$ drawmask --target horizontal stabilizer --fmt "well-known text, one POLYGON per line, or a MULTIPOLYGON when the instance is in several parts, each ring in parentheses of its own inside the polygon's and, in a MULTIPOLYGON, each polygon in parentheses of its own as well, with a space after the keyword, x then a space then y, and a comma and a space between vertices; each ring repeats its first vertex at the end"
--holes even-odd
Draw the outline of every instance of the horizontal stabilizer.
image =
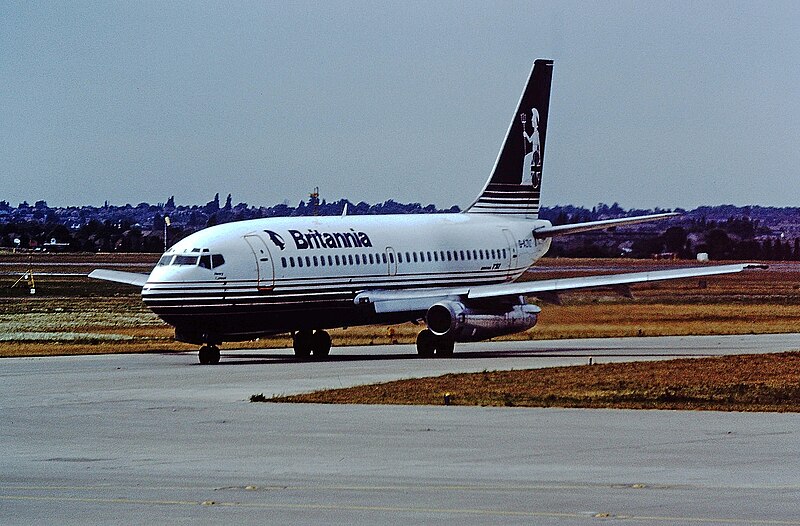
POLYGON ((678 213, 663 213, 627 218, 621 218, 579 223, 554 226, 540 228, 533 231, 533 236, 540 239, 563 235, 566 235, 614 227, 634 224, 664 219, 681 215, 678 213))
POLYGON ((146 283, 148 278, 147 274, 136 273, 102 269, 95 269, 87 276, 90 278, 126 284, 136 286, 142 288, 146 283))

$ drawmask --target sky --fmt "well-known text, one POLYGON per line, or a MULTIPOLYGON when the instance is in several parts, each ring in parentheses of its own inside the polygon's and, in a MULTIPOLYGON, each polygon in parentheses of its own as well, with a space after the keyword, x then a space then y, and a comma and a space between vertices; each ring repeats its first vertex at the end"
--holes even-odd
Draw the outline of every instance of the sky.
POLYGON ((488 178, 534 58, 555 60, 542 189, 543 205, 617 203, 626 208, 688 208, 714 204, 800 206, 800 1, 473 2, 461 1, 409 2, 203 2, 199 1, 15 2, 0 3, 0 199, 12 203, 44 199, 52 206, 158 203, 173 195, 177 204, 204 204, 218 192, 255 206, 300 202, 317 186, 325 200, 421 202, 442 207, 470 205, 488 178))

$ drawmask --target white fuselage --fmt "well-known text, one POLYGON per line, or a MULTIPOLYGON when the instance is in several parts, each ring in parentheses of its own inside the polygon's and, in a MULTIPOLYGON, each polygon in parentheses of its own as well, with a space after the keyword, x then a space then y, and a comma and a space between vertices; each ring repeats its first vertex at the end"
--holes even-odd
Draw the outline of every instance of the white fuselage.
POLYGON ((175 328, 179 338, 186 341, 235 340, 308 328, 323 328, 416 319, 418 313, 406 313, 398 320, 379 317, 370 307, 356 305, 354 299, 361 290, 395 289, 496 284, 515 280, 548 250, 550 242, 533 238, 533 229, 551 225, 548 221, 464 213, 456 214, 272 218, 237 222, 211 227, 191 235, 172 246, 152 272, 142 292, 146 305, 175 328))

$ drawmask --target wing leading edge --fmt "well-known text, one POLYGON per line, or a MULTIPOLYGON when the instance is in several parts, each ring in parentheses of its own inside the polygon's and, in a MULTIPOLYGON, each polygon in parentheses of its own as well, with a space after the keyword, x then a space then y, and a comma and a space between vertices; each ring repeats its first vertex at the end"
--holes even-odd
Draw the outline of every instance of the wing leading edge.
POLYGON ((455 299, 485 299, 534 295, 538 293, 551 295, 574 290, 582 289, 612 287, 623 287, 631 284, 708 276, 741 272, 747 269, 766 268, 766 265, 750 263, 736 264, 617 274, 520 282, 495 285, 484 285, 471 287, 400 290, 382 290, 364 291, 356 296, 356 303, 373 303, 377 312, 381 313, 425 310, 436 302, 455 299))
POLYGON ((95 269, 87 276, 90 278, 126 284, 136 286, 141 288, 145 285, 149 276, 146 274, 135 273, 103 269, 95 269))

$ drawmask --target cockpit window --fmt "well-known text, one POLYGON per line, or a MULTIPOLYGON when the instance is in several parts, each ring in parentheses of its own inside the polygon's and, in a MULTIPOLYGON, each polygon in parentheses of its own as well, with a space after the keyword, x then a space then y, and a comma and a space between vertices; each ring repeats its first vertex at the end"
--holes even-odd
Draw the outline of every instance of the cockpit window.
POLYGON ((164 266, 169 265, 173 257, 173 255, 169 254, 171 255, 163 255, 160 259, 157 265, 160 266, 164 266))
POLYGON ((193 266, 197 264, 198 260, 198 256, 196 255, 191 256, 187 255, 177 255, 171 265, 191 265, 193 266))
POLYGON ((223 256, 220 254, 215 254, 211 256, 213 265, 213 268, 217 268, 225 264, 225 260, 223 256))
POLYGON ((211 256, 207 254, 200 256, 199 261, 199 266, 203 268, 210 269, 211 269, 211 256))

